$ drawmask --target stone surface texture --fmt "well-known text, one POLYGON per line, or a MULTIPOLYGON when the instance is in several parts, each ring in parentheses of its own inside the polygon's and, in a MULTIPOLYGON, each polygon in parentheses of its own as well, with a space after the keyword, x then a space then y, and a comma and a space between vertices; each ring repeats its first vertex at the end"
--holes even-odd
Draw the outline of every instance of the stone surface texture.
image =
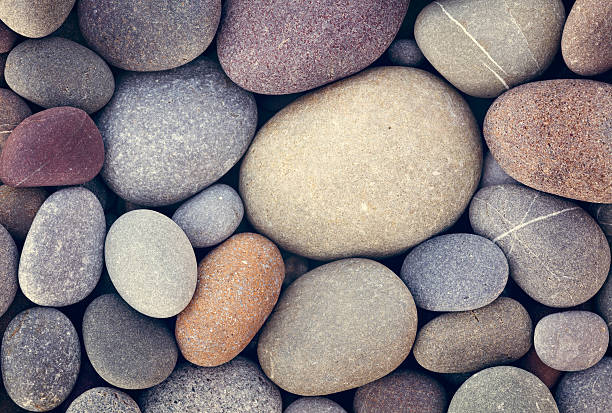
POLYGON ((491 153, 487 152, 484 158, 482 175, 479 187, 483 187, 504 184, 518 184, 518 182, 507 174, 499 165, 491 153))
POLYGON ((341 406, 329 399, 321 397, 303 397, 296 400, 287 407, 284 411, 284 413, 311 413, 315 412, 320 413, 348 413, 341 406))
POLYGON ((17 39, 17 35, 10 29, 0 20, 0 53, 5 53, 9 52, 12 48, 17 39))
POLYGON ((411 67, 416 67, 421 65, 425 62, 425 58, 423 54, 420 50, 414 39, 398 39, 393 41, 387 50, 387 57, 392 64, 395 65, 411 67))
POLYGON ((599 292, 596 298, 596 307, 599 314, 603 317, 607 324, 610 333, 610 337, 609 346, 612 341, 612 274, 612 269, 607 280, 604 285, 599 292))
MULTIPOLYGON (((32 115, 31 110, 25 101, 10 89, 0 89, 0 151, 1 151, 8 137, 14 128, 26 118, 32 115)), ((2 64, 0 64, 0 83, 2 83, 4 68, 2 64)))
POLYGON ((76 0, 0 0, 0 18, 7 26, 20 35, 31 38, 38 38, 46 36, 50 34, 60 27, 67 17, 71 10, 76 0))
POLYGON ((123 392, 109 387, 96 387, 83 393, 72 402, 65 413, 142 413, 137 404, 130 396, 123 392))
POLYGON ((612 410, 612 399, 610 391, 612 387, 612 357, 604 357, 601 361, 594 366, 586 370, 575 372, 571 372, 564 375, 556 389, 555 396, 561 413, 581 413, 585 412, 594 413, 606 413, 612 410))
POLYGON ((41 188, 14 188, 7 185, 0 185, 0 224, 5 227, 16 241, 23 241, 25 238, 39 209, 45 200, 48 192, 41 188))
POLYGON ((8 231, 0 224, 0 317, 4 314, 12 303, 15 297, 18 287, 17 276, 17 272, 19 257, 19 251, 14 241, 8 231))
POLYGON ((532 346, 532 348, 523 359, 521 359, 517 366, 524 369, 537 376, 549 389, 553 388, 563 373, 551 367, 542 362, 542 361, 538 356, 536 351, 532 346))

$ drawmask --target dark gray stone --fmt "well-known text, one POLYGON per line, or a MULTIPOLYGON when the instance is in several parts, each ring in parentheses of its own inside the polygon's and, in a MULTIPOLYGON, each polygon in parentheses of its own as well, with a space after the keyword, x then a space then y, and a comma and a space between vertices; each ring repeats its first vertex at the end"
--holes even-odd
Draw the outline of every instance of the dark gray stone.
POLYGON ((65 413, 142 413, 137 404, 130 396, 123 392, 109 387, 96 387, 83 393, 72 402, 65 413))
POLYGON ((609 346, 612 341, 612 269, 607 280, 602 288, 598 294, 596 301, 596 306, 599 313, 604 319, 606 321, 610 335, 609 346))
POLYGON ((78 335, 70 320, 57 309, 37 307, 18 314, 9 324, 3 336, 1 352, 2 378, 8 394, 15 403, 26 410, 35 411, 48 411, 60 405, 67 397, 75 384, 80 368, 81 353, 78 335))
POLYGON ((465 311, 482 307, 494 301, 502 292, 507 282, 509 269, 506 257, 499 247, 486 238, 471 234, 447 234, 430 239, 417 246, 406 256, 401 271, 401 277, 411 292, 417 306, 432 311, 465 311))
POLYGON ((589 205, 589 209, 592 213, 594 217, 608 238, 609 242, 612 242, 612 204, 598 204, 594 203, 589 205))
POLYGON ((417 67, 421 65, 425 62, 425 58, 423 54, 420 50, 415 40, 411 39, 398 39, 393 41, 387 50, 387 56, 390 62, 394 65, 413 67, 417 67))
POLYGON ((604 357, 601 361, 594 366, 586 370, 575 372, 565 374, 558 384, 555 395, 559 407, 560 413, 608 413, 612 411, 612 357, 604 357))
POLYGON ((0 224, 0 317, 4 314, 14 300, 18 288, 17 273, 19 254, 17 247, 13 239, 7 230, 0 224))
POLYGON ((481 179, 479 186, 480 188, 488 186, 498 185, 503 184, 520 184, 511 177, 502 169, 498 163, 494 158, 491 153, 487 151, 484 160, 483 169, 481 179))
POLYGON ((296 400, 287 407, 284 411, 284 413, 348 413, 341 406, 329 399, 320 397, 304 397, 296 400))

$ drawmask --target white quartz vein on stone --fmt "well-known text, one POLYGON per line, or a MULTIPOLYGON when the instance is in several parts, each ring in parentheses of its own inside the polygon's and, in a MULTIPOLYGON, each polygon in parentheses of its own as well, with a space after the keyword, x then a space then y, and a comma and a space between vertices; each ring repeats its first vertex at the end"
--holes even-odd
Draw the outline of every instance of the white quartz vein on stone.
POLYGON ((532 59, 535 63, 538 70, 538 72, 542 70, 540 65, 535 57, 535 56, 523 31, 511 12, 510 8, 506 1, 507 0, 503 0, 507 12, 511 20, 517 28, 519 33, 525 41, 526 47, 532 59))
POLYGON ((497 242, 501 239, 516 231, 521 229, 531 224, 548 219, 549 218, 559 215, 566 212, 579 209, 579 207, 571 207, 573 208, 568 208, 548 214, 541 216, 535 218, 526 222, 520 224, 501 234, 494 239, 493 238, 493 242, 497 242))

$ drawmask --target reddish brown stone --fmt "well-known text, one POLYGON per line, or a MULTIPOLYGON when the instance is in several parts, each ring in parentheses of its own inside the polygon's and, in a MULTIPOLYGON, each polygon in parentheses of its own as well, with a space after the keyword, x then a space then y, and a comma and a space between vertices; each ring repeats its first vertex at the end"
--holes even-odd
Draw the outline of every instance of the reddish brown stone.
POLYGON ((0 156, 0 178, 4 183, 14 187, 59 186, 82 184, 94 178, 101 169, 104 158, 104 148, 101 135, 93 121, 83 110, 70 107, 57 107, 40 112, 27 118, 14 129, 6 143, 0 156))
POLYGON ((46 190, 39 188, 14 188, 3 184, 0 188, 0 222, 16 240, 23 241, 27 234, 34 218, 40 207, 46 198, 46 190))
POLYGON ((611 131, 612 107, 612 85, 591 80, 562 79, 529 83, 512 89, 498 98, 489 109, 484 122, 484 137, 494 157, 506 173, 523 184, 538 190, 578 200, 601 203, 612 203, 612 135, 611 131))
POLYGON ((535 375, 549 388, 553 388, 557 382, 561 375, 561 372, 550 367, 543 363, 538 356, 533 346, 530 351, 520 360, 518 366, 530 372, 535 375))
MULTIPOLYGON (((21 122, 26 118, 32 114, 31 110, 25 101, 15 93, 8 89, 0 89, 0 151, 1 151, 12 130, 21 122)), ((0 64, 0 72, 3 72, 3 68, 0 64)))
POLYGON ((11 30, 0 20, 0 53, 6 53, 10 51, 14 44, 17 39, 17 35, 11 30))

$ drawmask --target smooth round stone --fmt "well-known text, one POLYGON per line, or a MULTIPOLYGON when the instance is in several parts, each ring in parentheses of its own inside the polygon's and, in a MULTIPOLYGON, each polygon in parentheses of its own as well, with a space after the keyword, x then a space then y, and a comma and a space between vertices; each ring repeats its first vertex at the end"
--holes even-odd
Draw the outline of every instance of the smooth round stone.
POLYGON ((501 1, 497 0, 439 0, 431 3, 420 12, 415 23, 414 34, 419 47, 429 62, 451 83, 466 94, 486 98, 494 97, 518 84, 526 82, 542 74, 552 62, 559 46, 565 15, 562 0, 542 0, 535 2, 528 0, 501 1))
POLYGON ((37 307, 20 313, 10 322, 3 336, 1 352, 2 378, 8 394, 15 403, 26 410, 40 412, 50 410, 58 406, 67 398, 75 383, 79 372, 81 355, 79 340, 76 330, 68 318, 57 309, 37 307))
POLYGON ((289 3, 243 0, 227 0, 224 5, 225 9, 217 40, 217 53, 224 70, 232 80, 245 89, 262 94, 287 94, 309 90, 353 74, 367 67, 383 54, 397 33, 407 10, 409 0, 355 0, 349 4, 340 0, 327 1, 295 0, 289 3))
POLYGON ((243 203, 237 192, 230 186, 223 184, 216 184, 201 192, 181 205, 171 218, 183 229, 195 249, 213 246, 222 242, 232 235, 242 220, 244 213, 243 203))
POLYGON ((612 357, 604 357, 601 361, 594 366, 586 370, 575 372, 566 373, 558 384, 555 395, 561 413, 581 413, 585 412, 594 413, 606 413, 612 411, 612 397, 610 391, 612 387, 612 357))
POLYGON ((571 307, 585 302, 596 294, 605 281, 610 265, 610 249, 605 236, 593 218, 584 210, 572 202, 517 185, 500 185, 483 188, 475 194, 469 212, 469 219, 474 232, 492 240, 504 251, 510 265, 510 275, 522 290, 535 300, 549 307, 571 307))
POLYGON ((0 19, 10 28, 17 33, 23 36, 33 38, 38 38, 46 36, 50 34, 60 27, 67 17, 76 1, 74 0, 0 0, 0 19))
POLYGON ((130 71, 159 71, 171 69, 188 63, 204 52, 212 41, 219 23, 221 12, 221 0, 191 0, 169 4, 155 2, 143 4, 140 0, 106 0, 102 2, 95 0, 81 0, 78 4, 79 23, 82 32, 89 45, 108 61, 111 65, 130 71))
POLYGON ((447 413, 485 413, 498 412, 515 413, 519 412, 560 413, 555 400, 547 387, 534 375, 519 368, 508 366, 500 366, 486 369, 475 374, 466 381, 453 396, 447 413))
POLYGON ((0 20, 0 53, 5 53, 9 52, 12 48, 17 39, 17 35, 10 29, 0 20))
POLYGON ((387 375, 401 364, 410 352, 417 330, 417 313, 410 291, 394 273, 382 264, 368 259, 344 259, 321 266, 303 275, 286 289, 261 333, 257 351, 260 364, 268 377, 286 391, 303 396, 318 396, 342 391, 361 386, 387 375), (318 360, 314 364, 308 360, 318 360))
POLYGON ((568 311, 549 315, 541 319, 536 325, 534 335, 534 346, 539 357, 544 363, 557 370, 564 371, 575 371, 584 370, 596 364, 605 355, 609 341, 609 332, 605 321, 596 314, 588 311, 568 311))
POLYGON ((470 109, 460 95, 440 79, 419 69, 399 67, 380 67, 371 69, 299 98, 276 115, 259 130, 242 163, 239 185, 247 216, 256 229, 269 237, 284 249, 305 257, 321 260, 358 256, 381 257, 399 254, 452 225, 465 209, 479 181, 482 157, 478 128, 470 109))
POLYGON ((421 372, 404 370, 399 370, 391 374, 359 388, 355 394, 353 405, 355 413, 377 413, 381 412, 390 413, 418 412, 423 413, 446 413, 447 397, 444 387, 437 381, 421 372))
POLYGON ((510 298, 500 297, 488 306, 471 311, 442 314, 426 324, 420 329, 415 342, 413 352, 418 363, 425 369, 439 373, 461 373, 475 371, 487 367, 516 361, 530 350, 532 338, 532 323, 528 313, 520 303, 510 298))
MULTIPOLYGON (((25 101, 15 93, 8 89, 0 89, 0 151, 1 151, 10 134, 17 125, 32 114, 31 110, 25 101)), ((4 72, 4 68, 0 64, 0 77, 4 72)))
POLYGON ((106 381, 114 386, 125 389, 145 389, 159 384, 173 372, 178 356, 178 350, 172 333, 163 321, 144 316, 130 307, 117 294, 105 294, 92 301, 87 308, 83 317, 83 337, 86 353, 96 372, 106 381))
POLYGON ((104 140, 106 156, 102 175, 109 187, 123 199, 143 206, 156 206, 173 204, 192 196, 219 179, 242 157, 255 132, 257 121, 257 109, 253 96, 229 81, 218 65, 207 58, 201 58, 185 66, 168 71, 151 73, 126 73, 118 79, 116 92, 110 102, 101 112, 97 122, 104 140))
POLYGON ((519 362, 517 366, 524 369, 537 376, 549 389, 553 388, 563 373, 551 367, 542 362, 542 361, 538 356, 536 350, 532 347, 525 357, 519 362))
POLYGON ((123 299, 136 310, 151 317, 164 318, 176 315, 188 305, 196 289, 197 277, 197 264, 195 254, 185 233, 169 218, 155 211, 144 209, 139 209, 120 216, 111 227, 107 235, 105 245, 105 260, 107 269, 113 284, 123 299))
POLYGON ((572 7, 565 24, 561 40, 561 49, 565 63, 573 72, 585 76, 591 76, 606 72, 612 68, 612 3, 607 0, 577 0, 572 7))
POLYGON ((64 306, 73 304, 82 300, 92 292, 100 278, 102 272, 104 240, 106 229, 104 213, 98 200, 93 193, 83 188, 68 188, 53 193, 43 204, 36 215, 26 238, 21 255, 18 274, 20 288, 29 300, 41 306, 64 306))
POLYGON ((242 357, 239 357, 218 367, 199 367, 186 363, 179 366, 166 381, 142 394, 139 400, 143 413, 166 413, 171 411, 216 413, 235 412, 262 413, 282 413, 282 402, 279 390, 261 371, 257 364, 242 357))
POLYGON ((4 314, 14 300, 18 287, 17 276, 17 272, 19 257, 19 252, 15 243, 8 231, 0 224, 0 317, 4 314))
POLYGON ((488 186, 498 185, 503 184, 518 184, 518 182, 508 175, 499 165, 495 159, 490 152, 487 152, 484 158, 483 168, 481 180, 479 186, 480 188, 488 186))
POLYGON ((113 75, 107 64, 96 54, 87 48, 70 40, 59 37, 50 37, 45 39, 27 40, 21 43, 12 50, 8 56, 5 71, 5 79, 10 88, 26 99, 46 108, 65 106, 72 106, 83 110, 88 113, 96 112, 108 103, 113 94, 115 85, 113 75))
POLYGON ((101 169, 104 159, 104 148, 102 138, 94 122, 83 110, 71 107, 58 107, 39 112, 25 119, 13 130, 6 142, 0 156, 0 178, 4 183, 14 187, 58 186, 77 185, 93 179, 101 169))
POLYGON ((14 188, 7 185, 0 185, 0 224, 6 228, 15 240, 24 241, 36 214, 46 198, 47 194, 45 190, 40 188, 14 188))
POLYGON ((493 155, 503 169, 516 180, 532 188, 568 198, 597 203, 612 203, 612 191, 610 187, 612 180, 612 165, 610 154, 612 139, 609 123, 612 116, 612 85, 587 79, 557 79, 530 83, 514 88, 497 99, 490 107, 485 118, 483 131, 486 142, 493 155), (543 146, 550 150, 542 150, 543 146))
POLYGON ((612 244, 612 204, 591 204, 589 208, 593 215, 596 220, 612 244))
POLYGON ((108 387, 96 387, 83 393, 72 402, 65 413, 142 413, 137 404, 127 393, 108 387))
POLYGON ((609 344, 612 343, 612 280, 612 269, 607 280, 604 285, 599 292, 596 299, 596 307, 599 314, 603 317, 607 324, 610 333, 610 337, 609 344))
POLYGON ((415 67, 419 66, 425 62, 425 58, 423 54, 420 50, 415 40, 411 39, 398 39, 393 41, 387 50, 387 56, 390 62, 394 65, 411 67, 415 67))
POLYGON ((507 259, 501 249, 488 239, 472 234, 448 234, 432 238, 414 248, 405 258, 401 271, 401 277, 411 292, 417 306, 430 311, 465 311, 482 307, 494 301, 502 292, 507 282, 509 270, 507 259))
POLYGON ((329 399, 320 397, 303 397, 296 400, 287 407, 283 413, 348 413, 341 406, 329 399))

